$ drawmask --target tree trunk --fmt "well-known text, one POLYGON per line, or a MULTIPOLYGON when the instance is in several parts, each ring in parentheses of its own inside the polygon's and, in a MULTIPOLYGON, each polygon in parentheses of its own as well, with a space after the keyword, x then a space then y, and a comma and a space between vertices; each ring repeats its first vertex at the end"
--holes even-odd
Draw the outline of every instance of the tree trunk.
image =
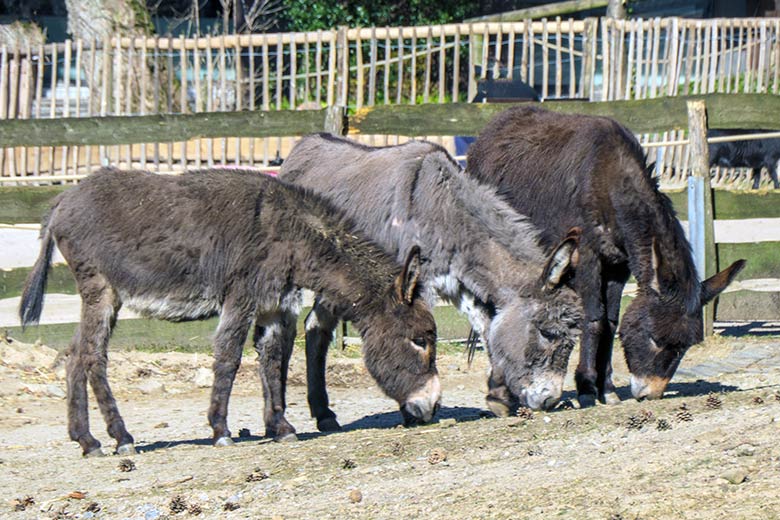
MULTIPOLYGON (((99 48, 112 38, 117 36, 136 37, 150 36, 154 32, 150 15, 143 0, 65 0, 68 13, 68 31, 74 40, 81 39, 85 49, 82 63, 87 83, 92 91, 93 113, 98 113, 100 109, 101 89, 106 87, 112 101, 109 105, 109 112, 115 113, 114 107, 121 107, 120 113, 126 111, 128 94, 131 98, 131 112, 140 111, 141 103, 147 114, 152 108, 150 99, 140 100, 141 67, 148 67, 148 63, 141 63, 139 56, 130 57, 128 53, 123 53, 121 64, 122 78, 108 77, 109 81, 108 85, 101 85, 103 59, 101 54, 112 50, 92 51, 91 41, 99 48), (91 51, 97 53, 93 61, 90 55, 91 51), (112 84, 122 86, 122 88, 112 88, 112 84), (127 84, 129 76, 131 84, 127 84)), ((110 73, 116 65, 114 56, 107 61, 110 73)), ((152 92, 152 88, 147 88, 147 92, 152 92)), ((150 78, 151 74, 147 73, 145 77, 150 78)))
POLYGON ((624 2, 624 0, 609 0, 606 16, 610 18, 622 19, 626 19, 626 12, 624 2))

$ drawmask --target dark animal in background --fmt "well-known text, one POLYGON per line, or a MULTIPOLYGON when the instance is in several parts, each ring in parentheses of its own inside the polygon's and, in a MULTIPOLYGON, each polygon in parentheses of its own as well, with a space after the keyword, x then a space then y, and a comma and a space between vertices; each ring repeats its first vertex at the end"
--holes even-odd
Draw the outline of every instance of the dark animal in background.
MULTIPOLYGON (((764 138, 758 139, 709 144, 709 154, 710 166, 753 168, 752 181, 752 189, 758 189, 761 175, 761 169, 766 168, 770 176, 774 189, 780 188, 780 182, 778 178, 778 170, 780 170, 780 138, 764 138)), ((708 131, 708 137, 716 137, 763 133, 770 132, 767 130, 712 129, 708 131)))
POLYGON ((202 319, 219 314, 220 320, 214 342, 214 379, 208 416, 216 446, 232 444, 227 424, 228 400, 251 322, 264 392, 266 434, 277 440, 293 438, 295 430, 284 417, 287 370, 301 304, 300 288, 308 288, 327 296, 336 315, 353 321, 362 336, 366 367, 385 392, 399 403, 404 413, 422 421, 430 420, 439 404, 440 388, 435 362, 435 324, 427 303, 416 295, 419 276, 419 249, 412 248, 403 270, 380 249, 360 236, 352 223, 334 207, 308 191, 253 172, 199 172, 169 177, 136 171, 105 170, 92 175, 56 199, 41 228, 42 250, 23 291, 20 314, 23 325, 37 322, 41 312, 48 267, 55 241, 74 276, 82 299, 82 317, 68 353, 67 368, 69 435, 81 445, 84 455, 101 454, 100 443, 89 432, 86 381, 90 383, 119 453, 133 453, 135 441, 126 429, 106 379, 107 344, 121 305, 139 310, 143 315, 174 321, 202 319))
POLYGON ((527 214, 541 230, 542 242, 550 249, 574 226, 582 228, 578 263, 571 283, 583 301, 585 315, 581 343, 581 357, 575 376, 580 403, 587 406, 598 398, 605 403, 619 403, 613 382, 611 360, 614 333, 617 329, 622 290, 631 273, 638 281, 638 295, 626 309, 619 331, 631 377, 631 391, 636 398, 660 398, 688 348, 703 339, 702 307, 719 294, 745 265, 742 259, 704 282, 698 280, 690 249, 668 197, 661 193, 647 168, 642 149, 630 131, 609 118, 560 114, 533 107, 517 107, 499 114, 483 129, 468 156, 467 172, 483 182, 493 184, 519 212, 527 214))
MULTIPOLYGON (((560 399, 569 356, 578 336, 577 326, 582 312, 577 297, 563 282, 576 255, 577 231, 559 241, 546 256, 538 245, 538 230, 497 196, 493 189, 465 176, 449 154, 437 144, 417 140, 398 146, 374 148, 327 134, 304 136, 284 161, 280 178, 317 191, 353 217, 364 233, 400 259, 411 243, 420 244, 424 251, 422 293, 431 306, 439 296, 451 302, 469 317, 471 324, 485 340, 492 367, 487 405, 497 414, 505 415, 519 404, 537 409, 553 407, 560 399)), ((328 311, 326 298, 319 300, 306 322, 310 411, 321 429, 338 429, 334 413, 328 409, 324 375, 327 350, 336 322, 328 311)))

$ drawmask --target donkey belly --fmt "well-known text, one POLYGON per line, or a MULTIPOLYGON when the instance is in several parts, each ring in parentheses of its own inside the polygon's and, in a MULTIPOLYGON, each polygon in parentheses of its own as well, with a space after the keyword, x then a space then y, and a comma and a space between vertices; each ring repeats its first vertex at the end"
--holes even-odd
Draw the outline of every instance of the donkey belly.
POLYGON ((217 300, 201 296, 196 296, 187 298, 178 296, 156 295, 123 295, 120 291, 120 296, 124 305, 137 312, 144 317, 174 321, 184 321, 205 319, 216 315, 220 312, 221 305, 217 300))

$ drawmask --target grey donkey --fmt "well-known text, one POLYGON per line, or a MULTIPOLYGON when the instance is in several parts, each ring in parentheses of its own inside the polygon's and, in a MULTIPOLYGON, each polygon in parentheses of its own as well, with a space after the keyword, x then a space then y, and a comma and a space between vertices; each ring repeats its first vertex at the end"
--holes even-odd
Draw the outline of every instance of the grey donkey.
MULTIPOLYGON (((443 148, 430 142, 416 141, 393 147, 374 148, 327 134, 306 135, 285 159, 279 177, 316 191, 350 214, 364 233, 400 259, 410 244, 418 243, 426 250, 422 265, 424 298, 433 306, 437 295, 451 302, 467 315, 473 328, 485 339, 492 367, 487 402, 494 414, 506 415, 519 405, 537 409, 549 409, 559 402, 570 352, 578 338, 578 327, 581 311, 578 297, 564 282, 577 258, 578 231, 574 229, 547 257, 543 254, 535 227, 497 196, 494 190, 467 177, 443 148)), ((324 370, 328 345, 337 322, 326 294, 317 301, 306 321, 306 343, 309 405, 321 431, 340 428, 334 414, 328 407, 324 370)))

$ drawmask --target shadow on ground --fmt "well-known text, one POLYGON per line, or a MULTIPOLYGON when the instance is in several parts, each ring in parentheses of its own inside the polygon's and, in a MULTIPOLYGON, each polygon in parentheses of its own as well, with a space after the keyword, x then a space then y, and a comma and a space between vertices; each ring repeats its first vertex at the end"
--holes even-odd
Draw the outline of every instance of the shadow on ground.
MULTIPOLYGON (((402 418, 400 412, 386 412, 365 416, 355 421, 342 425, 342 432, 371 429, 391 429, 397 427, 402 427, 402 418)), ((489 412, 478 408, 468 407, 443 407, 439 412, 434 423, 442 419, 454 418, 458 422, 469 422, 492 416, 489 412)), ((136 446, 138 453, 144 453, 173 448, 178 446, 187 445, 212 447, 212 438, 201 438, 199 439, 186 439, 157 441, 146 444, 139 442, 136 446)), ((274 441, 264 436, 251 435, 241 437, 233 436, 233 441, 237 444, 248 442, 261 443, 270 443, 274 441)), ((327 435, 339 434, 339 432, 328 433, 314 432, 297 433, 298 441, 305 441, 315 439, 327 435)))

